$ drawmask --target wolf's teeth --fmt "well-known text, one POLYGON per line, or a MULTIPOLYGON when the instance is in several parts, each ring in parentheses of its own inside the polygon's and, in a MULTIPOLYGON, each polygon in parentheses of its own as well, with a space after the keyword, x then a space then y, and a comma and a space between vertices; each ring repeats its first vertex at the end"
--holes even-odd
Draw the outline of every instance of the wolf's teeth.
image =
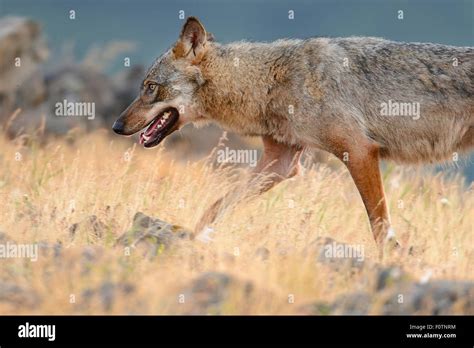
POLYGON ((147 142, 149 138, 150 137, 146 136, 143 132, 140 137, 140 144, 143 144, 147 142))

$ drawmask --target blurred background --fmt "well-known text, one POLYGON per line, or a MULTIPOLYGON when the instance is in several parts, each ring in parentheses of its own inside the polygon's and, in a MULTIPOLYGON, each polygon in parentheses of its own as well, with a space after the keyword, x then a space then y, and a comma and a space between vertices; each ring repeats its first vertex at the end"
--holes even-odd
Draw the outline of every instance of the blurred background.
MULTIPOLYGON (((185 17, 192 15, 198 17, 219 42, 228 42, 236 40, 269 41, 279 38, 305 38, 315 36, 376 36, 398 41, 432 42, 462 46, 474 46, 474 0, 468 0, 327 0, 237 0, 166 1, 152 0, 0 0, 0 124, 10 123, 8 127, 11 137, 43 126, 47 135, 67 134, 78 126, 88 131, 103 128, 109 131, 113 122, 136 95, 146 68, 163 52, 172 45, 177 38, 185 17), (69 101, 95 102, 96 119, 89 120, 85 117, 58 117, 54 115, 54 104, 65 99, 69 101), (18 56, 22 58, 20 66, 13 64, 18 56), (289 11, 294 11, 294 19, 289 19, 289 11), (403 19, 399 19, 399 10, 403 10, 403 19)), ((166 147, 178 152, 183 160, 204 157, 217 144, 222 132, 213 126, 198 130, 186 129, 167 140, 166 147)), ((468 183, 474 181, 474 155, 453 165, 444 165, 433 169, 465 174, 468 183)), ((245 139, 229 134, 230 147, 246 148, 260 146, 257 139, 245 139)))

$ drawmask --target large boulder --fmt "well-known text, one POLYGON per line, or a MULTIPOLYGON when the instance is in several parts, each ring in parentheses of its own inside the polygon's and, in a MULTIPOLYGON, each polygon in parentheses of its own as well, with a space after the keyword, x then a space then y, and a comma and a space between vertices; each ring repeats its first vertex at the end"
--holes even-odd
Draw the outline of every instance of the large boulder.
POLYGON ((348 292, 339 296, 332 302, 318 302, 300 307, 300 313, 323 315, 331 314, 342 315, 365 315, 369 314, 384 315, 441 315, 474 314, 474 283, 448 280, 436 280, 424 282, 416 281, 399 267, 385 267, 377 270, 374 275, 374 288, 370 289, 348 292))
POLYGON ((16 106, 16 101, 21 98, 25 104, 32 105, 36 104, 44 98, 45 91, 45 87, 41 72, 41 64, 48 56, 48 51, 46 43, 41 34, 41 30, 39 24, 29 19, 20 17, 4 17, 0 19, 0 122, 11 115, 16 106))
POLYGON ((104 127, 110 129, 114 121, 126 107, 136 96, 144 71, 143 67, 137 66, 125 68, 115 75, 106 74, 104 64, 110 63, 122 53, 133 49, 133 45, 127 42, 110 42, 101 47, 91 48, 83 61, 77 62, 72 58, 56 56, 53 61, 49 61, 49 69, 42 65, 48 57, 48 48, 42 35, 40 25, 31 19, 19 17, 0 17, 0 123, 6 125, 11 116, 15 114, 15 121, 8 124, 10 135, 14 136, 21 132, 29 133, 42 127, 43 117, 45 122, 44 130, 48 133, 63 134, 76 127, 88 130, 104 127), (94 108, 94 115, 73 115, 64 117, 57 113, 59 103, 65 103, 90 103, 94 108), (20 109, 20 113, 14 113, 20 109))

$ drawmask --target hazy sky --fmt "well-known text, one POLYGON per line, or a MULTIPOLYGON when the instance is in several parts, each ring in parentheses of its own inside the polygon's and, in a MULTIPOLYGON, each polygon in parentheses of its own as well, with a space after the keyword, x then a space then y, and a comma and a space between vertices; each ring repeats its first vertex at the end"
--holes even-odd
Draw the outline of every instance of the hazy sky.
POLYGON ((133 62, 148 64, 175 41, 183 22, 178 16, 180 10, 184 11, 186 16, 193 15, 199 17, 208 31, 212 32, 218 41, 226 42, 236 40, 272 40, 285 37, 300 38, 315 36, 351 36, 355 35, 376 36, 402 41, 428 41, 456 45, 474 45, 473 15, 474 0, 289 0, 201 0, 197 1, 125 0, 0 0, 0 10, 2 14, 25 15, 36 19, 42 23, 51 47, 57 51, 65 42, 74 42, 77 54, 81 56, 92 44, 99 44, 112 40, 128 40, 138 43, 137 49, 131 57, 133 62), (76 11, 76 19, 70 21, 68 12, 72 9, 76 11), (397 10, 404 10, 404 20, 397 19, 397 10), (295 20, 288 20, 288 10, 294 10, 295 20))

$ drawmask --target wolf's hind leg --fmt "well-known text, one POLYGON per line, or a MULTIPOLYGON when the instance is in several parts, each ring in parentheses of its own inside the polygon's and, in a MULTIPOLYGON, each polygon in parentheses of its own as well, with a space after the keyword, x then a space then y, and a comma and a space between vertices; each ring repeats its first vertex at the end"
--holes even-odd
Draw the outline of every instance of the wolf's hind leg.
POLYGON ((390 217, 387 206, 379 165, 379 160, 378 147, 361 151, 353 154, 347 162, 345 162, 358 189, 367 211, 374 238, 378 246, 381 247, 389 235, 390 221, 390 217))
POLYGON ((288 145, 276 142, 271 137, 262 137, 264 148, 263 154, 252 174, 250 181, 238 186, 236 189, 229 192, 212 204, 206 211, 200 219, 195 228, 195 233, 198 234, 204 230, 206 226, 214 222, 219 213, 233 202, 233 198, 238 197, 240 201, 251 194, 260 194, 267 191, 280 182, 295 175, 299 172, 299 162, 302 151, 301 147, 288 145), (265 177, 263 181, 258 179, 263 175, 265 177), (243 191, 245 195, 238 195, 243 191))
POLYGON ((374 238, 381 254, 388 241, 395 243, 394 234, 390 224, 390 217, 386 202, 379 164, 380 153, 379 152, 379 146, 362 137, 354 136, 350 138, 344 137, 332 142, 331 147, 331 152, 339 158, 347 167, 360 194, 366 209, 374 238))

